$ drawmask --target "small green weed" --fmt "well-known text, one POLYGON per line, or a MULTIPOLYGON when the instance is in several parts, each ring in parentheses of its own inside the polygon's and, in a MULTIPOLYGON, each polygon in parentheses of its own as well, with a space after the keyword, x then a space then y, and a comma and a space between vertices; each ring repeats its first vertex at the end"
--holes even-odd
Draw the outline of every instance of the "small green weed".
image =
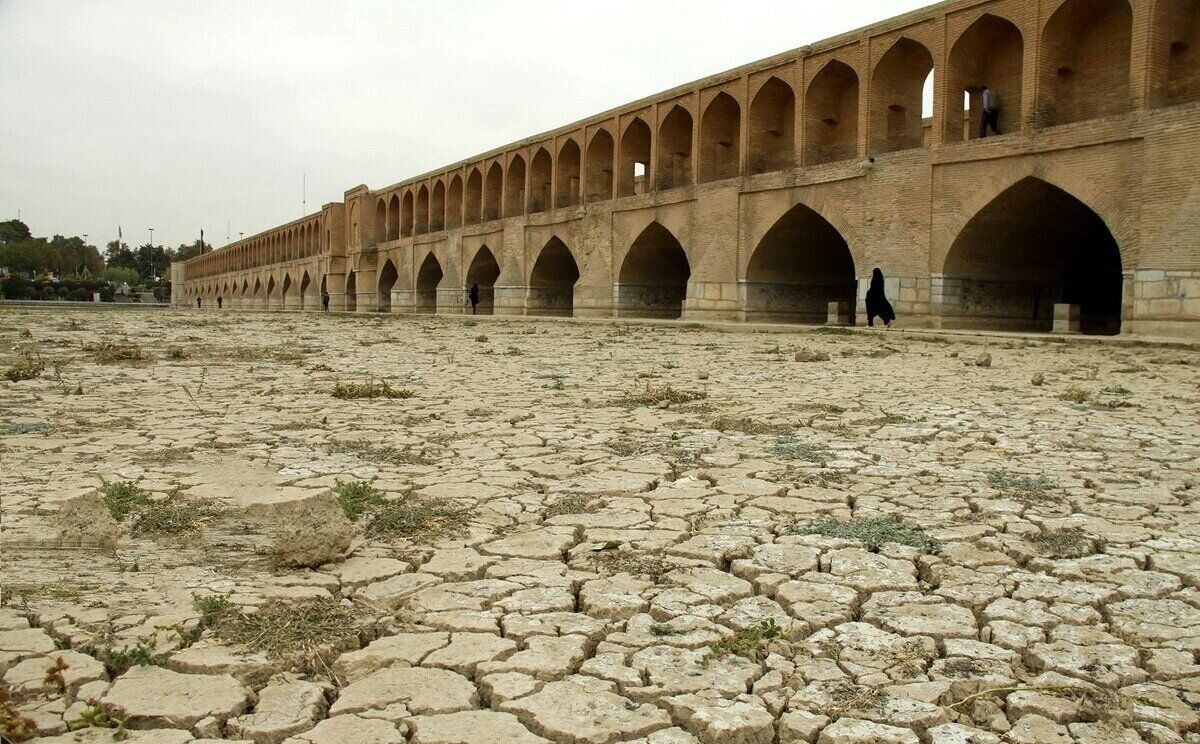
POLYGON ((691 631, 687 630, 674 628, 670 626, 661 624, 655 624, 650 627, 650 633, 656 637, 669 637, 686 635, 691 631))
POLYGON ((470 510, 462 508, 440 499, 415 499, 409 493, 399 498, 387 501, 372 511, 372 518, 367 527, 368 534, 391 539, 402 538, 424 541, 463 533, 466 529, 470 510))
POLYGON ((1092 393, 1084 389, 1077 386, 1071 386, 1059 396, 1059 398, 1075 404, 1082 405, 1088 403, 1092 397, 1092 393))
POLYGON ((90 728, 115 729, 111 739, 118 741, 126 739, 129 735, 127 729, 129 717, 119 717, 109 708, 95 699, 89 699, 85 701, 87 707, 82 710, 78 719, 67 723, 68 731, 74 732, 90 728))
POLYGON ((780 436, 771 450, 772 453, 785 459, 798 460, 822 465, 834 456, 832 451, 823 445, 802 442, 791 436, 780 436))
POLYGON ((367 510, 384 504, 383 492, 375 488, 367 481, 344 482, 338 479, 335 486, 336 498, 347 518, 351 521, 355 521, 367 510))
POLYGON ((224 511, 215 500, 199 498, 184 499, 175 490, 163 499, 136 508, 137 518, 133 525, 133 533, 156 535, 183 535, 196 532, 224 511))
POLYGON ((928 536, 921 527, 911 528, 890 517, 865 517, 843 522, 833 518, 822 518, 815 520, 804 526, 794 526, 788 530, 790 534, 816 534, 858 541, 875 553, 888 543, 897 543, 917 548, 932 554, 940 553, 941 543, 936 539, 928 536))
POLYGON ((1050 491, 1058 487, 1057 482, 1051 478, 1041 475, 1035 477, 1022 475, 1013 475, 1002 469, 992 470, 987 474, 989 485, 1002 492, 1007 496, 1018 500, 1031 501, 1045 500, 1051 498, 1050 491))
POLYGON ((770 641, 779 638, 782 634, 782 629, 773 618, 767 618, 752 626, 740 630, 710 645, 710 649, 715 657, 720 658, 730 654, 735 654, 756 661, 766 655, 770 641))
POLYGON ((104 482, 101 488, 102 500, 115 520, 122 521, 131 512, 150 505, 151 501, 149 492, 139 486, 140 479, 133 481, 104 482))

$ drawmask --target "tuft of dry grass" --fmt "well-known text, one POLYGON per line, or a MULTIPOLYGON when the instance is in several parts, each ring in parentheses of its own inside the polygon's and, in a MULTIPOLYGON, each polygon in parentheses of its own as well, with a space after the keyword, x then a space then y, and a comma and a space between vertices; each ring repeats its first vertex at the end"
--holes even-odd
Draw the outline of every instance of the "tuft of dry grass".
POLYGON ((39 377, 45 371, 45 362, 38 356, 27 353, 12 366, 4 372, 4 377, 14 383, 39 377))
POLYGON ((1043 555, 1054 558, 1077 558, 1089 555, 1094 552, 1094 543, 1081 528, 1073 527, 1046 530, 1036 535, 1032 536, 1027 540, 1043 555))
POLYGON ((794 359, 797 362, 823 362, 830 361, 831 357, 827 352, 805 348, 800 348, 795 352, 794 359))
POLYGON ((414 393, 410 389, 404 388, 400 389, 394 388, 385 380, 381 380, 377 383, 372 380, 362 383, 336 383, 331 395, 336 398, 346 400, 385 398, 390 399, 407 399, 413 397, 414 393))
POLYGON ((568 495, 560 498, 550 504, 545 511, 546 518, 562 515, 573 514, 594 513, 599 509, 600 503, 597 499, 583 495, 568 495))
POLYGON ((307 674, 319 674, 328 670, 327 659, 349 649, 359 647, 365 638, 366 628, 359 616, 348 608, 331 599, 315 598, 292 603, 277 601, 269 602, 252 613, 236 611, 229 607, 206 617, 207 626, 217 638, 241 648, 265 654, 269 658, 280 661, 307 674))
POLYGON ((103 342, 89 349, 93 352, 95 362, 102 364, 110 364, 114 363, 143 361, 147 358, 140 346, 129 342, 103 342))
POLYGON ((779 424, 759 422, 747 417, 720 416, 710 421, 709 427, 720 432, 736 432, 757 435, 785 435, 791 433, 794 427, 787 424, 779 424))
POLYGON ((467 530, 467 522, 472 510, 442 499, 426 498, 415 498, 409 492, 398 498, 385 501, 371 510, 371 517, 366 530, 368 534, 388 539, 403 538, 419 541, 426 541, 461 534, 467 530))
POLYGON ((703 391, 696 391, 676 390, 669 383, 658 387, 648 383, 640 390, 631 391, 617 401, 617 405, 641 406, 676 405, 693 401, 707 399, 707 393, 703 391))

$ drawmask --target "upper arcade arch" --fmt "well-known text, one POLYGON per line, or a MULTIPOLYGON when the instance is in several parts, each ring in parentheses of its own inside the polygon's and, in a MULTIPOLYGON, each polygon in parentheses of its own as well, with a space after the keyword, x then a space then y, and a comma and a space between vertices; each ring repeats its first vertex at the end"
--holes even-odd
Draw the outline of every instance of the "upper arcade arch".
POLYGON ((574 139, 568 138, 560 148, 557 162, 555 207, 560 208, 578 206, 581 201, 581 185, 580 180, 581 152, 579 146, 574 139))
POLYGON ((528 213, 544 212, 552 206, 552 194, 551 196, 553 166, 551 156, 544 147, 539 147, 532 159, 530 169, 530 192, 528 202, 528 213))
POLYGON ((702 183, 736 177, 740 174, 741 107, 733 97, 724 91, 714 97, 705 110, 701 119, 698 181, 702 183))
POLYGON ((1065 124, 1126 113, 1131 107, 1130 79, 1132 27, 1132 12, 1127 0, 1065 0, 1045 24, 1042 35, 1039 76, 1039 99, 1035 122, 1041 126, 1065 124))
POLYGON ((481 219, 483 207, 482 197, 483 193, 483 181, 481 171, 477 168, 472 168, 466 183, 464 202, 464 225, 471 225, 479 223, 481 219))
POLYGON ((514 155, 509 163, 505 181, 504 197, 505 201, 504 208, 504 217, 522 216, 525 212, 526 196, 526 167, 524 158, 520 155, 514 155))
POLYGON ((858 129, 859 81, 858 76, 851 67, 838 60, 830 60, 817 74, 809 84, 806 94, 806 130, 804 164, 810 166, 854 158, 858 152, 858 129))
POLYGON ((446 200, 444 182, 440 179, 435 182, 432 192, 430 207, 430 219, 429 226, 431 232, 441 231, 445 228, 446 200))
POLYGON ((620 169, 617 184, 617 196, 631 196, 649 191, 647 183, 652 149, 652 135, 649 126, 639 117, 634 117, 626 127, 621 139, 620 160, 620 169))
POLYGON ((961 34, 955 42, 950 53, 946 79, 943 113, 945 124, 943 139, 949 143, 978 138, 982 116, 982 87, 987 86, 995 96, 999 106, 998 127, 1002 133, 1021 129, 1023 118, 1023 90, 1022 86, 1024 42, 1021 32, 1010 20, 985 12, 961 34))
POLYGON ((1153 107, 1180 105, 1200 101, 1200 3, 1195 0, 1157 0, 1153 10, 1151 44, 1149 104, 1153 107))
POLYGON ((454 229, 460 227, 463 221, 463 181, 461 175, 455 175, 451 180, 447 195, 445 227, 448 229, 454 229))
POLYGON ((612 198, 614 183, 614 140, 606 129, 601 128, 593 136, 588 146, 586 176, 587 181, 586 202, 602 201, 612 198))
POLYGON ((879 154, 922 147, 924 132, 922 105, 924 84, 934 67, 932 55, 924 45, 906 36, 901 36, 876 64, 871 83, 871 154, 879 154))
POLYGON ((788 169, 795 166, 795 96, 791 86, 773 75, 761 86, 751 102, 749 118, 749 153, 748 168, 750 175, 788 169))
POLYGON ((693 120, 691 114, 682 106, 674 105, 659 126, 658 144, 657 187, 663 190, 690 185, 692 181, 692 136, 693 120))

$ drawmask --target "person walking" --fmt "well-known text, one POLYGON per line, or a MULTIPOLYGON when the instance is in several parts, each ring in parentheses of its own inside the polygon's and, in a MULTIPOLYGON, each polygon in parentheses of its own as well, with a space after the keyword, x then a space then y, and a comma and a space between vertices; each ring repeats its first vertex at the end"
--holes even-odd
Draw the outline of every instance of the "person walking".
POLYGON ((330 297, 328 293, 322 293, 322 304, 324 312, 328 312, 329 308, 330 297))
POLYGON ((221 310, 223 306, 223 299, 220 295, 219 297, 218 295, 217 300, 218 309, 221 310))
POLYGON ((985 138, 987 135, 987 130, 989 126, 997 136, 1001 134, 998 128, 999 105, 998 98, 991 89, 984 85, 982 88, 982 97, 983 111, 980 124, 979 138, 985 138))
POLYGON ((469 296, 472 309, 472 315, 476 315, 479 302, 479 287, 477 283, 470 288, 469 296))
POLYGON ((893 309, 885 295, 884 276, 879 268, 874 268, 871 281, 865 300, 868 318, 868 326, 873 327, 875 318, 879 317, 883 322, 885 326, 889 327, 896 317, 893 309))
POLYGON ((202 306, 202 298, 198 297, 197 298, 197 307, 199 310, 202 306))

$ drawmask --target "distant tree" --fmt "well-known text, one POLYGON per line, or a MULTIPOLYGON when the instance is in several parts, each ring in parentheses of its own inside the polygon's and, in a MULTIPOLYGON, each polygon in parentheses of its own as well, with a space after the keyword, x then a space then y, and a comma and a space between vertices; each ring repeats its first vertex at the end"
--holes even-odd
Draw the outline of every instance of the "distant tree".
POLYGON ((115 241, 111 241, 106 245, 105 258, 105 265, 109 267, 127 268, 137 270, 137 258, 134 253, 126 244, 115 241))
POLYGON ((13 220, 0 222, 0 242, 6 243, 27 240, 32 237, 31 233, 27 225, 19 220, 13 220))
POLYGON ((200 255, 201 244, 198 239, 191 244, 182 244, 173 252, 172 261, 183 261, 194 257, 200 255))

